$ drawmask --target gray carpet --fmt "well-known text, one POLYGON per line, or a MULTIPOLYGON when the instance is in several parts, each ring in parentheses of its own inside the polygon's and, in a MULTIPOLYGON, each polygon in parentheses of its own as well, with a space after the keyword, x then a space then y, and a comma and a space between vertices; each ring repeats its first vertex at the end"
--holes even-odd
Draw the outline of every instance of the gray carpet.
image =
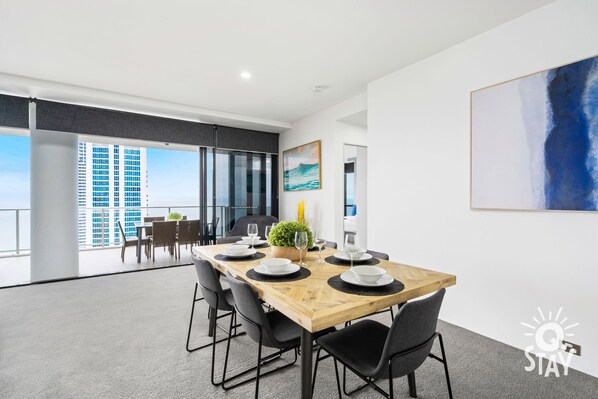
MULTIPOLYGON (((190 266, 6 289, 0 290, 0 398, 252 398, 253 384, 226 392, 209 384, 210 349, 188 354, 184 346, 194 280, 194 270, 190 266)), ((527 361, 521 351, 446 323, 440 323, 439 330, 444 334, 455 398, 598 398, 598 379, 572 370, 568 377, 546 378, 523 371, 527 361)), ((265 377, 261 382, 260 398, 299 398, 299 364, 280 373, 265 377)), ((447 398, 447 394, 442 365, 430 359, 416 372, 419 398, 447 398)), ((336 391, 332 361, 328 359, 321 363, 315 394, 315 398, 336 398, 336 391)), ((236 369, 254 364, 256 347, 246 336, 234 340, 231 357, 236 369)), ((207 323, 205 303, 200 302, 194 342, 206 342, 205 332, 207 323)), ((408 397, 406 379, 395 382, 395 397, 408 397)), ((356 398, 381 398, 377 393, 367 389, 352 396, 356 398)), ((388 313, 376 317, 386 322, 388 313)))

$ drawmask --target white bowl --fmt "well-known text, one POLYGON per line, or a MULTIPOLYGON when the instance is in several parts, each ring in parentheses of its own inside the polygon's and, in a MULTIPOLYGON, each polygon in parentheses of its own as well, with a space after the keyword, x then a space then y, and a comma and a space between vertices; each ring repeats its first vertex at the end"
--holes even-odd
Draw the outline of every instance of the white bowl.
MULTIPOLYGON (((366 252, 366 249, 360 249, 354 255, 353 257, 354 259, 358 259, 362 257, 366 252)), ((343 250, 342 250, 343 254, 344 252, 346 256, 348 258, 350 258, 350 254, 343 250)))
POLYGON ((290 263, 291 265, 291 260, 284 258, 272 258, 268 259, 264 259, 261 263, 269 272, 275 273, 283 271, 290 263))
POLYGON ((351 270, 359 280, 363 282, 372 284, 377 282, 382 276, 386 274, 386 270, 382 268, 374 266, 354 266, 351 270))
MULTIPOLYGON (((242 236, 241 238, 244 243, 251 245, 252 241, 252 238, 248 236, 242 236)), ((253 242, 256 242, 262 238, 259 236, 255 236, 253 242)))
POLYGON ((233 245, 227 249, 227 252, 234 255, 239 255, 243 254, 249 249, 249 245, 233 245))

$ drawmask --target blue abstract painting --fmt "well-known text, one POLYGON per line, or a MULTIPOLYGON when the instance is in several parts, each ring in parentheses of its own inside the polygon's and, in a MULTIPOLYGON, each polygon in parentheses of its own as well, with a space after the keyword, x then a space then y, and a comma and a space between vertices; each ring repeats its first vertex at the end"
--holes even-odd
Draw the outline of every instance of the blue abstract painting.
POLYGON ((287 191, 313 190, 321 188, 321 154, 320 141, 316 141, 287 150, 283 152, 283 163, 284 185, 284 190, 287 191))
POLYGON ((471 97, 471 207, 482 209, 557 210, 598 211, 598 56, 577 62, 472 92, 471 97))

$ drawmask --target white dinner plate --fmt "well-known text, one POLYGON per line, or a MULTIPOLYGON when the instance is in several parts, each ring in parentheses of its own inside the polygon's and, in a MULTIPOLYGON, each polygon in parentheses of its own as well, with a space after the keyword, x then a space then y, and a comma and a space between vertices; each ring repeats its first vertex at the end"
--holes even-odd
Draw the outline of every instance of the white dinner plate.
MULTIPOLYGON (((353 261, 355 263, 363 262, 373 258, 373 256, 367 253, 363 253, 360 257, 354 256, 353 261)), ((350 263, 351 259, 348 254, 347 254, 343 251, 337 251, 333 256, 344 261, 349 261, 350 263)))
POLYGON ((362 281, 358 279, 356 275, 350 271, 345 272, 340 275, 340 278, 344 281, 350 284, 359 286, 368 287, 379 287, 388 285, 394 282, 394 278, 388 274, 383 275, 377 282, 373 283, 367 283, 362 281))
POLYGON ((234 254, 230 253, 227 251, 226 250, 221 253, 221 255, 232 258, 245 258, 254 255, 257 251, 254 249, 250 248, 244 253, 238 254, 234 254))
MULTIPOLYGON (((267 243, 267 240, 254 239, 254 246, 259 246, 263 245, 267 243)), ((240 240, 236 242, 236 244, 240 244, 247 245, 251 246, 251 241, 246 242, 242 240, 240 240)))
POLYGON ((253 269, 258 273, 263 275, 274 276, 283 276, 292 274, 300 270, 300 266, 296 264, 292 264, 286 265, 284 269, 278 272, 272 272, 267 269, 264 265, 261 264, 257 266, 253 269))

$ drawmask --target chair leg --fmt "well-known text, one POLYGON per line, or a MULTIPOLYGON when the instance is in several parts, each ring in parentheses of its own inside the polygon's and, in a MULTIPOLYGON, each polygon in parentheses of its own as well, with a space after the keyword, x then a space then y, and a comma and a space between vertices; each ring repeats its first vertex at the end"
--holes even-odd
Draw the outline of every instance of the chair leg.
POLYGON ((334 360, 335 373, 336 377, 337 388, 339 399, 342 399, 342 394, 341 390, 340 381, 338 370, 337 360, 335 359, 334 360))
POLYGON ((449 394, 449 398, 451 399, 453 398, 449 375, 448 367, 446 357, 443 341, 442 336, 441 334, 438 334, 441 351, 444 367, 447 384, 449 394))
POLYGON ((391 321, 394 321, 394 311, 392 306, 389 308, 391 316, 391 321))
MULTIPOLYGON (((389 386, 389 391, 388 395, 389 399, 393 399, 394 398, 394 394, 392 372, 392 362, 393 361, 389 362, 388 376, 389 386)), ((412 386, 410 385, 409 385, 410 387, 412 386)))
POLYGON ((121 259, 124 264, 124 260, 125 250, 126 248, 123 244, 121 251, 121 259))
POLYGON ((258 399, 259 388, 260 374, 261 362, 262 342, 262 337, 260 333, 260 337, 258 347, 257 367, 256 374, 256 380, 255 395, 255 399, 258 399))
POLYGON ((154 244, 152 251, 152 257, 154 263, 155 261, 155 246, 154 244))
POLYGON ((409 390, 409 394, 411 398, 417 398, 417 393, 415 376, 415 372, 414 372, 407 374, 408 380, 409 390))

